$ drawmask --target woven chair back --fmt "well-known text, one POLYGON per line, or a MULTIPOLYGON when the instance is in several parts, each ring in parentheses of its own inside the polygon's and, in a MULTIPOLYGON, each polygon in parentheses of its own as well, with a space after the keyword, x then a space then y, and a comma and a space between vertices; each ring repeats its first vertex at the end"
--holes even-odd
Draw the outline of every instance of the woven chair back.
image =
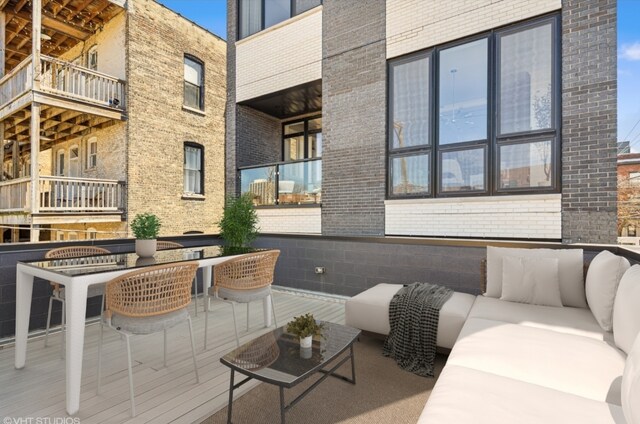
POLYGON ((125 274, 106 283, 106 312, 108 317, 113 313, 131 317, 145 317, 161 315, 181 309, 189 305, 191 301, 191 285, 198 267, 198 262, 183 262, 185 263, 153 266, 125 274))
MULTIPOLYGON (((95 255, 107 255, 112 253, 104 248, 96 246, 66 246, 49 250, 45 255, 45 259, 64 259, 95 255)), ((60 288, 58 283, 51 281, 50 282, 54 290, 59 290, 60 288)))
POLYGON ((185 247, 182 244, 174 242, 168 241, 157 241, 157 250, 161 250, 174 249, 181 248, 185 247))
POLYGON ((237 290, 249 290, 256 289, 268 286, 273 283, 275 266, 280 253, 278 249, 248 254, 233 258, 214 266, 214 284, 216 288, 222 287, 237 290))
POLYGON ((106 254, 110 254, 111 252, 104 248, 96 246, 67 246, 63 247, 55 248, 48 251, 45 256, 46 259, 61 259, 72 258, 95 255, 106 254))

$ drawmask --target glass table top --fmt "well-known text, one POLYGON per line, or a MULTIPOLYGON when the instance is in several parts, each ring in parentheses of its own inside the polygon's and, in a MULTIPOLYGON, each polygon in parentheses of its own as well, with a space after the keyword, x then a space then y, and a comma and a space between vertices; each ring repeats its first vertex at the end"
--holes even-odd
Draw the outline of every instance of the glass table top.
POLYGON ((258 379, 282 386, 291 387, 320 369, 326 364, 348 348, 354 342, 361 332, 360 330, 342 325, 328 322, 322 322, 324 326, 321 336, 314 337, 312 347, 308 349, 301 348, 297 337, 286 332, 285 327, 278 328, 238 347, 221 358, 222 363, 242 373, 258 379))
POLYGON ((152 258, 140 258, 136 253, 120 253, 72 258, 20 262, 27 265, 44 269, 68 276, 79 276, 114 271, 141 268, 149 266, 228 256, 264 251, 266 249, 242 248, 231 248, 223 246, 210 246, 189 247, 174 249, 158 250, 152 258))

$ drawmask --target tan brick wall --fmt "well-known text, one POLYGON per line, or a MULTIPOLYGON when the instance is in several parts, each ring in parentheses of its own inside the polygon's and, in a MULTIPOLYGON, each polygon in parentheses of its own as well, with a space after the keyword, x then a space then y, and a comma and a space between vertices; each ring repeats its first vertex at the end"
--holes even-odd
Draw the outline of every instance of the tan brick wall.
POLYGON ((561 0, 453 0, 449 1, 439 0, 426 3, 422 0, 386 0, 387 8, 386 22, 387 58, 395 57, 414 51, 430 47, 487 30, 553 11, 561 8, 561 0))
POLYGON ((129 0, 127 31, 128 119, 127 175, 128 185, 128 220, 132 219, 137 213, 150 212, 157 214, 163 222, 161 235, 181 234, 190 230, 212 232, 217 230, 215 223, 220 217, 224 201, 224 113, 226 93, 226 42, 151 0, 129 0), (183 200, 183 148, 185 140, 202 144, 205 149, 205 193, 204 200, 183 200), (195 56, 205 63, 205 115, 183 110, 184 53, 195 56))
MULTIPOLYGON (((75 233, 78 240, 84 240, 89 238, 87 232, 91 229, 96 230, 96 239, 105 239, 122 238, 126 232, 126 223, 122 222, 114 222, 112 223, 93 223, 71 224, 56 224, 51 226, 51 240, 56 240, 59 233, 63 233, 63 240, 70 240, 71 233, 75 233)), ((40 230, 44 232, 49 230, 40 230)))

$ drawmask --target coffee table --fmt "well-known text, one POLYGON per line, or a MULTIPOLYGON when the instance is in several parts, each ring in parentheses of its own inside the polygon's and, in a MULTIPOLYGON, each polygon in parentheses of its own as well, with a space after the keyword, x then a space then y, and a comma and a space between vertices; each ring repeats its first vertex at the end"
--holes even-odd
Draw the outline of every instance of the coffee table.
POLYGON ((233 350, 220 359, 221 363, 229 367, 231 371, 227 422, 231 424, 233 396, 233 391, 250 380, 254 379, 278 386, 280 391, 280 407, 281 423, 285 424, 285 413, 328 377, 332 375, 355 385, 355 361, 353 345, 362 331, 354 328, 334 323, 322 322, 324 326, 321 336, 314 337, 311 349, 301 349, 298 338, 286 332, 285 326, 263 335, 233 350), (294 387, 317 372, 324 374, 302 393, 286 405, 284 397, 284 389, 294 387), (351 361, 351 379, 334 372, 348 360, 351 361), (234 382, 235 371, 248 377, 238 383, 234 382), (350 353, 337 360, 348 349, 350 353))

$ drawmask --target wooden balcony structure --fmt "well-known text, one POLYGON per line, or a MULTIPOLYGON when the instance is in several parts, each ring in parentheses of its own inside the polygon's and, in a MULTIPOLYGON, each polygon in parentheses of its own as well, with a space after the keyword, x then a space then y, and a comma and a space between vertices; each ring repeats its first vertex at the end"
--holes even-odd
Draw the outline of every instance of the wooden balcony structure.
POLYGON ((38 153, 59 143, 87 135, 96 130, 108 127, 126 119, 126 82, 120 79, 61 59, 63 55, 79 43, 86 41, 115 16, 124 12, 124 0, 0 0, 0 135, 2 162, 12 161, 12 176, 0 171, 0 224, 31 226, 32 241, 37 241, 39 224, 57 222, 103 222, 120 220, 124 211, 124 183, 119 181, 39 175, 38 153), (20 174, 18 165, 20 158, 29 155, 30 171, 20 174))

